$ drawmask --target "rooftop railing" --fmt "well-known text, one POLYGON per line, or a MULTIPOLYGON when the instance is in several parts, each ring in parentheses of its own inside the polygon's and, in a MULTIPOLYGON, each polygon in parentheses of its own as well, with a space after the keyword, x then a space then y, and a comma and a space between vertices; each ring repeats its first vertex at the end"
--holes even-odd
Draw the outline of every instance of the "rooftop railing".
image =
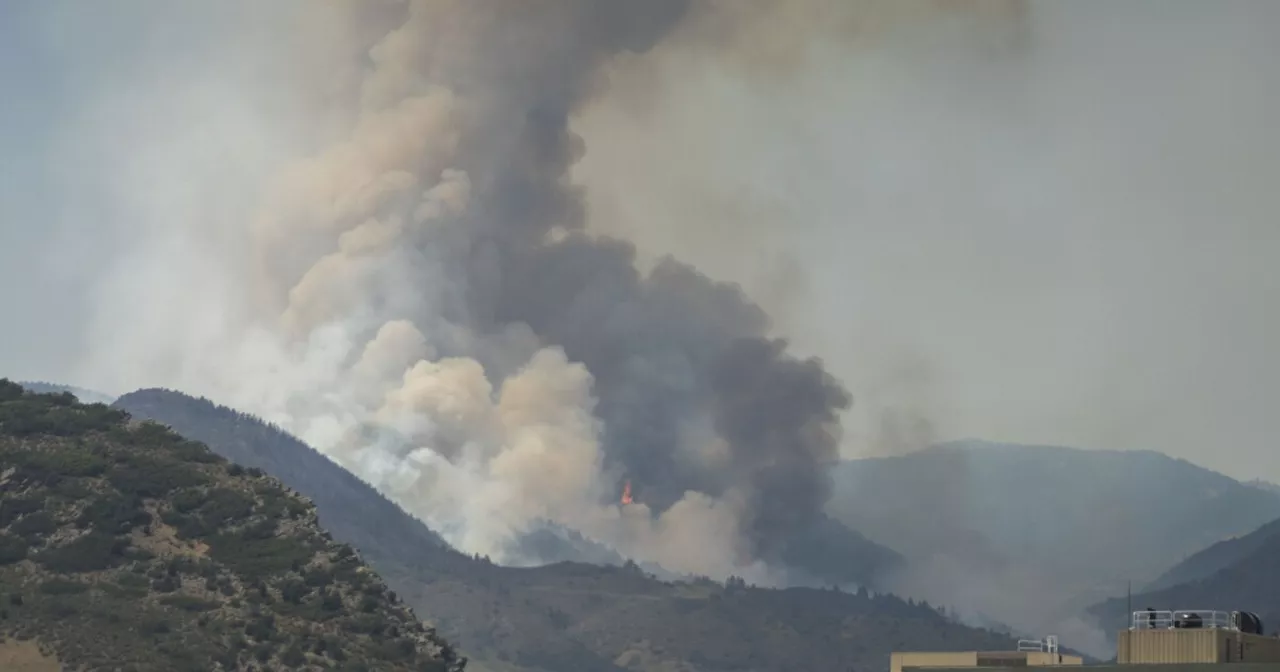
POLYGON ((1132 615, 1130 630, 1165 629, 1238 629, 1230 612, 1211 610, 1183 609, 1171 611, 1151 610, 1134 611, 1132 615))
POLYGON ((1017 651, 1022 652, 1043 652, 1056 653, 1058 650, 1058 641, 1056 636, 1051 635, 1042 640, 1020 639, 1017 645, 1017 651))

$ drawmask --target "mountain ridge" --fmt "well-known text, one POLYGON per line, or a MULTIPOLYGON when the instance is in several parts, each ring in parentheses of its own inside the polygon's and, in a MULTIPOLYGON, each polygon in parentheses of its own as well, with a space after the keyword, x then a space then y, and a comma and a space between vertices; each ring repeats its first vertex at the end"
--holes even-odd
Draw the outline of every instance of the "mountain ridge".
MULTIPOLYGON (((635 565, 601 566, 565 562, 542 567, 506 568, 432 542, 423 556, 403 556, 403 549, 364 554, 394 590, 467 654, 471 670, 562 672, 651 672, 749 669, 764 672, 797 669, 884 669, 892 649, 1007 648, 1014 645, 1012 638, 954 623, 934 607, 864 590, 853 592, 799 588, 784 590, 753 588, 736 578, 723 583, 701 578, 680 583, 659 581, 635 565)), ((247 415, 178 392, 149 390, 122 396, 116 403, 207 441, 215 451, 236 452, 277 468, 317 459, 341 468, 302 442, 247 415)), ((321 482, 314 476, 281 474, 314 499, 322 522, 334 507, 348 506, 345 499, 328 499, 306 490, 321 482)), ((370 497, 390 502, 357 479, 359 495, 349 490, 344 497, 370 497)), ((368 526, 334 526, 335 538, 364 531, 368 526)), ((361 538, 345 539, 361 549, 361 538)), ((426 528, 418 519, 409 517, 411 523, 426 528)))
POLYGON ((336 542, 317 523, 314 506, 262 472, 237 465, 155 423, 141 421, 101 404, 80 404, 72 393, 37 394, 0 378, 0 578, 0 635, 26 646, 24 657, 33 664, 153 672, 276 669, 280 670, 371 669, 424 672, 461 672, 466 664, 374 575, 350 546, 336 542))
MULTIPOLYGON (((1100 623, 1127 624, 1129 605, 1135 610, 1150 607, 1158 610, 1211 609, 1222 611, 1252 611, 1260 616, 1268 633, 1280 634, 1280 575, 1275 570, 1275 558, 1280 556, 1280 535, 1274 532, 1280 520, 1265 527, 1266 531, 1255 538, 1249 549, 1209 574, 1175 584, 1142 591, 1130 597, 1113 597, 1090 606, 1087 611, 1100 623)), ((1234 546, 1237 551, 1246 547, 1234 546)))
POLYGON ((1152 592, 1206 578, 1242 561, 1267 546, 1271 539, 1280 537, 1280 518, 1261 526, 1250 533, 1218 542, 1186 558, 1163 573, 1153 581, 1142 588, 1143 592, 1152 592))
POLYGON ((115 400, 114 396, 86 388, 43 381, 17 381, 18 385, 29 391, 40 394, 55 394, 66 392, 73 394, 77 399, 86 404, 101 403, 109 405, 115 400))
POLYGON ((1153 451, 1088 450, 1058 446, 1007 444, 971 441, 943 443, 908 455, 846 461, 836 469, 837 494, 828 510, 874 540, 911 556, 938 550, 938 540, 948 541, 946 532, 968 534, 997 555, 1062 560, 1062 541, 1093 534, 1099 521, 1125 530, 1112 545, 1083 557, 1071 557, 1075 570, 1092 571, 1110 566, 1130 575, 1149 573, 1151 578, 1191 554, 1217 541, 1247 533, 1280 515, 1280 495, 1250 487, 1220 473, 1153 451), (1134 551, 1127 569, 1108 557, 1117 547, 1134 551), (902 501, 901 493, 929 492, 931 501, 902 501), (1109 508, 1110 515, 1101 521, 1094 509, 1109 508), (914 540, 905 534, 913 530, 922 531, 914 540), (919 525, 902 523, 921 518, 919 525))
POLYGON ((911 454, 847 461, 835 469, 836 490, 827 512, 876 542, 897 549, 908 558, 908 567, 885 585, 888 590, 962 608, 1032 632, 1053 632, 1075 641, 1090 654, 1103 656, 1114 633, 1094 627, 1088 607, 1126 591, 1126 584, 1144 585, 1190 556, 1219 541, 1242 535, 1280 516, 1280 497, 1191 463, 1152 451, 1091 450, 1049 445, 1025 445, 968 440, 937 445, 911 454))

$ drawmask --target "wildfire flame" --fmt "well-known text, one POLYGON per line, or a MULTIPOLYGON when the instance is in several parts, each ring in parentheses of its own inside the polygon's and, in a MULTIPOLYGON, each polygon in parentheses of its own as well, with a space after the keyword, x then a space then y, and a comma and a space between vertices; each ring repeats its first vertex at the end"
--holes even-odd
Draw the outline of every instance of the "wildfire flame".
POLYGON ((631 483, 628 479, 625 483, 623 492, 620 500, 622 505, 628 505, 633 503, 633 500, 631 492, 631 483))

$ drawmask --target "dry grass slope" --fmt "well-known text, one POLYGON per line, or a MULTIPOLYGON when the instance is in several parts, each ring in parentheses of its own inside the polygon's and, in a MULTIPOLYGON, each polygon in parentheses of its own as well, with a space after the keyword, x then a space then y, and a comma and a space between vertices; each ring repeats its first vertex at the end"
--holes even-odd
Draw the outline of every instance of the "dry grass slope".
POLYGON ((253 417, 172 391, 146 390, 124 395, 115 403, 133 414, 169 424, 185 436, 199 439, 224 456, 266 470, 315 500, 321 520, 337 539, 353 544, 396 592, 473 660, 467 668, 485 672, 776 672, 803 670, 874 671, 887 670, 890 650, 934 650, 1012 647, 1014 642, 998 634, 953 623, 926 604, 913 604, 893 596, 806 589, 768 590, 704 580, 676 583, 659 581, 636 568, 564 563, 534 568, 503 567, 459 553, 445 545, 427 527, 313 449, 253 417))
POLYGON ((461 670, 465 664, 432 629, 424 627, 348 545, 335 542, 318 526, 314 506, 257 470, 243 469, 156 424, 131 422, 126 414, 101 405, 81 405, 70 394, 36 395, 0 379, 0 631, 7 641, 0 653, 34 667, 54 656, 70 669, 173 672, 204 670, 387 670, 446 672, 461 670))

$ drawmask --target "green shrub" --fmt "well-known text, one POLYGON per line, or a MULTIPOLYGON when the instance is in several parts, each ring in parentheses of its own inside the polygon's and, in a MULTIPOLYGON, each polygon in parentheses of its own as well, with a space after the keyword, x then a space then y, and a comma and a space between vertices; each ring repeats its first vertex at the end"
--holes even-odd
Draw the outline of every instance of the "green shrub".
POLYGON ((56 620, 65 620, 77 615, 80 611, 78 599, 59 595, 61 596, 52 596, 42 605, 49 615, 56 620))
POLYGON ((317 567, 311 568, 304 572, 303 578, 305 583, 309 586, 316 587, 321 587, 333 584, 334 576, 332 570, 325 568, 317 567))
POLYGON ((324 610, 333 612, 340 611, 344 605, 340 594, 333 592, 325 592, 321 600, 321 605, 324 610))
POLYGON ((43 536, 50 534, 56 530, 58 526, 53 516, 47 512, 41 511, 26 515, 11 525, 10 530, 30 541, 43 536))
POLYGON ((172 511, 161 513, 161 521, 175 528, 178 537, 184 539, 193 539, 202 538, 217 531, 215 527, 208 524, 198 515, 183 515, 172 511))
POLYGON ((104 458, 85 449, 79 449, 64 448, 50 451, 32 451, 25 465, 29 468, 56 472, 61 477, 97 477, 106 471, 108 464, 104 458))
POLYGON ((170 500, 172 506, 175 511, 185 514, 193 511, 206 502, 206 495, 204 491, 199 489, 190 488, 179 491, 172 496, 170 500))
POLYGON ((149 584, 148 580, 142 575, 130 572, 128 573, 122 573, 116 576, 116 582, 123 586, 141 588, 146 588, 149 584))
POLYGON ((14 497, 0 501, 0 527, 7 526, 20 516, 39 511, 43 508, 44 498, 32 497, 14 497))
POLYGON ((213 452, 205 445, 201 443, 187 440, 181 440, 168 447, 168 453, 178 461, 210 464, 222 462, 223 458, 213 452))
POLYGON ((254 500, 249 496, 239 491, 226 488, 215 488, 209 492, 206 500, 200 508, 200 513, 205 520, 214 525, 221 525, 246 519, 252 514, 254 506, 254 500))
POLYGON ((274 617, 268 614, 252 620, 245 625, 244 632, 248 637, 258 641, 271 641, 276 634, 274 617))
POLYGON ((141 632, 145 634, 165 634, 171 632, 171 627, 166 619, 160 616, 151 615, 141 619, 138 623, 138 627, 141 632))
POLYGON ((151 589, 156 592, 163 593, 171 593, 179 589, 180 585, 178 580, 171 576, 165 576, 158 579, 153 580, 150 584, 151 589))
POLYGON ((309 561, 315 553, 307 544, 292 538, 263 537, 242 532, 216 535, 208 539, 210 557, 226 566, 239 575, 246 578, 263 578, 290 570, 297 564, 309 561))
POLYGON ((416 653, 415 646, 412 640, 398 638, 382 643, 378 648, 378 654, 385 659, 392 661, 404 661, 413 659, 416 653))
POLYGON ((312 590, 303 582, 295 579, 289 579, 280 584, 280 589, 282 597, 285 601, 295 604, 300 604, 312 590))
POLYGON ((117 565, 123 560, 122 553, 130 543, 126 540, 96 531, 84 535, 66 544, 48 549, 36 555, 35 560, 47 569, 54 572, 67 573, 100 571, 117 565))
POLYGON ((76 477, 76 478, 64 479, 52 488, 53 494, 66 500, 77 502, 91 499, 95 496, 93 490, 89 487, 90 479, 76 477))
POLYGON ((132 455, 127 465, 119 465, 108 472, 108 477, 112 485, 124 495, 145 498, 161 498, 177 489, 207 484, 209 478, 197 469, 176 462, 143 456, 132 455))
POLYGON ((281 655, 281 661, 286 665, 293 667, 304 665, 306 662, 306 658, 300 647, 295 643, 286 648, 281 655))
POLYGON ((149 420, 145 420, 132 428, 129 443, 140 447, 151 448, 166 447, 183 441, 182 437, 173 432, 167 427, 159 423, 149 420))
POLYGON ((387 624, 384 616, 377 614, 359 614, 349 619, 344 622, 344 628, 350 632, 361 634, 368 634, 374 636, 379 636, 386 630, 387 624))
POLYGON ((117 583, 104 582, 96 584, 95 588, 100 590, 113 597, 131 600, 137 600, 145 598, 149 595, 148 589, 144 587, 143 588, 121 585, 117 583))
POLYGON ((4 533, 0 533, 0 566, 8 565, 19 562, 27 558, 28 552, 28 543, 25 539, 4 533))
POLYGON ((92 499, 84 508, 76 520, 76 525, 82 529, 88 527, 105 534, 124 534, 139 526, 149 524, 152 520, 150 514, 143 509, 141 501, 135 498, 127 498, 111 494, 92 499))
POLYGON ((220 607, 220 603, 215 601, 208 600, 193 596, 180 594, 174 595, 167 595, 160 598, 160 603, 165 605, 174 607, 185 611, 196 612, 200 612, 209 611, 220 607))
POLYGON ((6 379, 0 379, 0 403, 16 401, 22 398, 26 392, 25 388, 18 384, 6 379))
POLYGON ((79 594, 89 591, 90 585, 85 583, 57 578, 52 578, 41 583, 38 590, 42 593, 52 595, 66 595, 79 594))

